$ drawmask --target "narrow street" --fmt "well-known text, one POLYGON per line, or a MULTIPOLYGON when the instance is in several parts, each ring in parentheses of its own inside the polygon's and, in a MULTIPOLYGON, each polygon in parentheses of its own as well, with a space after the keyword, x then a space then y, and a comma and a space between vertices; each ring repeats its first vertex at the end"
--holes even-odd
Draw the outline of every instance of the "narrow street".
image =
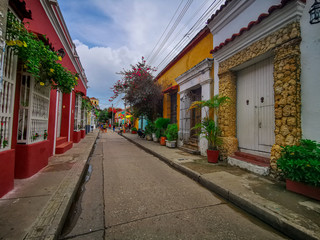
POLYGON ((89 163, 88 174, 76 206, 69 215, 60 239, 286 239, 285 237, 257 219, 245 213, 204 188, 182 174, 176 171, 155 157, 147 153, 117 134, 110 131, 101 134, 89 163))

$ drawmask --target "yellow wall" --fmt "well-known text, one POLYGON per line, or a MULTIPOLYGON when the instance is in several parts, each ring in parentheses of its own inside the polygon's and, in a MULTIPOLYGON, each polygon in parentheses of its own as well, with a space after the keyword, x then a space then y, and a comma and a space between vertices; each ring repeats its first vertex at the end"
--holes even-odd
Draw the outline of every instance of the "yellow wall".
MULTIPOLYGON (((206 58, 212 58, 210 51, 213 45, 213 35, 209 32, 206 37, 205 37, 194 47, 188 52, 180 59, 168 70, 158 79, 158 81, 162 87, 163 90, 171 86, 177 85, 175 79, 182 74, 193 67, 206 58)), ((169 94, 165 94, 163 102, 163 117, 168 118, 170 117, 170 112, 166 111, 169 109, 170 99, 169 94)), ((177 122, 179 126, 180 112, 180 97, 177 93, 177 122)), ((212 69, 212 78, 213 76, 213 67, 212 69)))

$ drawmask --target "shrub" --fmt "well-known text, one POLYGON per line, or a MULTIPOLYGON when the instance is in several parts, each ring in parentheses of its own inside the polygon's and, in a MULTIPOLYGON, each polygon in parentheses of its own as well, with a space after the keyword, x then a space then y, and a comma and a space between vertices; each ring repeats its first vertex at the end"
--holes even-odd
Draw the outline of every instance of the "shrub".
POLYGON ((304 139, 302 139, 299 145, 297 145, 282 147, 282 156, 278 159, 277 164, 278 167, 282 172, 286 178, 291 180, 308 184, 315 186, 320 186, 320 144, 315 141, 304 139))
POLYGON ((137 131, 137 128, 133 127, 130 129, 133 131, 137 131))
POLYGON ((146 135, 150 134, 155 133, 156 129, 155 125, 152 121, 148 121, 148 123, 146 127, 145 128, 145 133, 146 135))
POLYGON ((165 118, 160 117, 156 119, 155 124, 155 125, 157 129, 156 134, 158 138, 166 135, 164 133, 167 127, 170 122, 170 119, 166 118, 165 118))
POLYGON ((166 129, 165 134, 166 136, 168 141, 172 141, 177 140, 178 136, 178 128, 177 124, 169 124, 167 127, 167 131, 166 129))

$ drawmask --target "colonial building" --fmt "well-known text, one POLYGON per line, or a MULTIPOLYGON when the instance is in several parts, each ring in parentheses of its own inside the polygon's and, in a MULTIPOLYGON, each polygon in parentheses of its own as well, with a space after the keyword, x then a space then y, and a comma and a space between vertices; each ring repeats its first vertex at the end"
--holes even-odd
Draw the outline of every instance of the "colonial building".
MULTIPOLYGON (((1 84, 0 103, 1 136, 0 147, 0 197, 13 188, 14 178, 27 178, 33 175, 48 164, 48 159, 51 155, 62 153, 71 148, 74 142, 79 142, 84 135, 85 111, 81 108, 82 96, 86 96, 87 80, 84 71, 65 23, 57 1, 43 0, 8 0, 10 1, 1 1, 1 20, 4 25, 7 14, 21 21, 28 22, 28 30, 38 36, 39 40, 50 46, 51 50, 60 55, 62 66, 73 73, 77 73, 78 83, 70 93, 63 93, 58 89, 53 89, 49 86, 39 84, 29 72, 20 63, 17 57, 11 49, 7 47, 3 56, 3 66, 1 70, 4 79, 1 84)), ((14 40, 7 35, 5 40, 14 40)), ((4 31, 2 31, 2 38, 5 38, 4 31)))
POLYGON ((214 69, 215 93, 230 97, 232 102, 220 108, 219 125, 222 131, 224 156, 228 158, 229 163, 247 168, 262 174, 268 174, 270 164, 272 169, 276 170, 276 161, 280 156, 281 146, 297 144, 301 138, 305 138, 320 141, 320 128, 318 123, 320 118, 320 100, 319 96, 320 84, 318 79, 320 60, 320 24, 310 24, 310 12, 313 1, 285 0, 256 1, 252 0, 236 1, 228 0, 208 21, 208 26, 214 36, 212 53, 214 60, 214 69), (266 164, 259 163, 259 158, 264 160, 266 164), (253 170, 253 165, 257 165, 259 169, 253 170))
POLYGON ((171 123, 177 123, 179 127, 179 134, 178 145, 183 148, 191 152, 196 153, 206 154, 207 142, 203 139, 199 139, 192 127, 199 123, 205 115, 199 110, 194 109, 188 112, 188 110, 192 102, 198 100, 209 100, 213 95, 213 67, 212 69, 213 60, 211 59, 210 50, 212 47, 212 35, 207 27, 205 27, 198 33, 176 57, 157 75, 156 80, 162 86, 164 95, 163 100, 163 117, 171 119, 171 123))

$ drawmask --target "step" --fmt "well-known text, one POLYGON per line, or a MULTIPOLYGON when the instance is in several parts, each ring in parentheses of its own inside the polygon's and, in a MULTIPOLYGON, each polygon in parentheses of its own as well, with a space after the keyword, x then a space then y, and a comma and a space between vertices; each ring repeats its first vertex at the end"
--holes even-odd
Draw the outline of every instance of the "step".
POLYGON ((65 142, 67 142, 67 137, 58 137, 56 140, 56 146, 60 145, 65 142))
POLYGON ((251 154, 250 153, 240 152, 235 152, 235 156, 236 156, 244 158, 253 160, 258 162, 265 163, 269 164, 270 162, 270 158, 260 156, 251 154))
POLYGON ((200 151, 198 150, 194 150, 196 149, 189 148, 184 145, 178 148, 181 150, 195 155, 200 155, 200 151))
POLYGON ((234 156, 228 157, 228 164, 232 165, 233 166, 237 166, 241 168, 257 174, 265 176, 269 175, 270 169, 270 164, 268 163, 257 161, 253 159, 232 155, 234 156))
POLYGON ((61 144, 56 146, 56 150, 55 153, 57 154, 61 154, 67 151, 72 148, 73 144, 73 142, 71 141, 69 142, 65 142, 61 144))

